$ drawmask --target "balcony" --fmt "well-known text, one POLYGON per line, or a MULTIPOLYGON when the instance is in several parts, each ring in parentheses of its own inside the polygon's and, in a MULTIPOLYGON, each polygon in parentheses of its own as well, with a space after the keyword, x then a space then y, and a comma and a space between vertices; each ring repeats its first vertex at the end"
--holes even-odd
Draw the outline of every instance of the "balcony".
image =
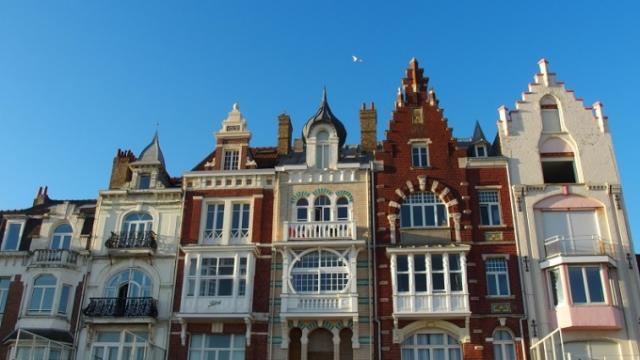
POLYGON ((37 249, 32 252, 29 261, 29 267, 64 267, 73 268, 77 265, 79 254, 75 251, 64 249, 37 249))
POLYGON ((408 315, 406 316, 418 315, 422 316, 427 315, 466 315, 470 313, 469 302, 469 298, 467 293, 437 293, 433 294, 419 294, 415 295, 405 294, 398 294, 394 295, 394 316, 401 315, 408 315))
POLYGON ((249 243, 249 229, 235 228, 228 231, 228 238, 225 234, 224 230, 220 229, 208 230, 203 231, 202 239, 201 243, 205 244, 216 245, 223 244, 227 241, 232 244, 245 244, 249 243))
POLYGON ((597 256, 606 255, 613 256, 613 247, 611 243, 607 242, 598 235, 583 236, 569 237, 570 236, 557 235, 546 239, 544 242, 545 252, 546 257, 561 256, 597 256))
POLYGON ((155 318, 158 313, 156 300, 150 297, 135 297, 123 298, 113 297, 111 298, 90 298, 90 303, 83 311, 83 315, 90 317, 116 317, 123 318, 148 317, 155 318))
POLYGON ((108 249, 110 254, 118 255, 141 254, 151 254, 157 249, 156 234, 152 231, 145 231, 143 232, 125 232, 117 233, 111 232, 111 235, 105 243, 106 248, 108 249))
POLYGON ((356 240, 356 227, 354 221, 336 221, 334 222, 284 222, 284 227, 283 232, 285 241, 294 240, 356 240))
POLYGON ((358 299, 356 294, 281 294, 281 312, 283 315, 304 314, 318 314, 329 315, 350 314, 358 312, 357 303, 358 299))

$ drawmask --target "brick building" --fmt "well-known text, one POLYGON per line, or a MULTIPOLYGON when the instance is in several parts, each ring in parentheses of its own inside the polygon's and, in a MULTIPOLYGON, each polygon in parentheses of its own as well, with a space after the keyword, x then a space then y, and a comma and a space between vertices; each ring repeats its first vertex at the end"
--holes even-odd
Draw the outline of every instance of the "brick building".
POLYGON ((190 171, 183 175, 184 200, 180 249, 175 286, 169 355, 170 359, 189 359, 194 360, 215 358, 244 359, 264 359, 267 352, 269 283, 270 279, 273 200, 275 176, 276 147, 258 148, 250 147, 251 134, 236 103, 215 136, 215 149, 190 171))
POLYGON ((376 317, 379 321, 380 359, 418 359, 428 353, 430 358, 453 360, 460 359, 490 359, 498 352, 497 358, 522 358, 523 343, 521 322, 523 317, 517 258, 505 158, 501 156, 498 143, 489 143, 477 123, 472 139, 455 139, 433 91, 427 89, 428 81, 416 60, 412 59, 397 95, 396 103, 386 136, 375 155, 376 169, 374 178, 375 224, 376 317))

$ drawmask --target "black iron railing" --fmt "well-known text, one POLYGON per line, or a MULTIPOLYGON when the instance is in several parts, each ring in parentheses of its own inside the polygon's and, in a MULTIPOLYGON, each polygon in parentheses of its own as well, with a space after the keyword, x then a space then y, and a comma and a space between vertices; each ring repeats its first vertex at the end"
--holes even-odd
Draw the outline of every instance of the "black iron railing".
POLYGON ((151 249, 155 250, 157 248, 156 235, 153 231, 145 231, 143 232, 123 232, 119 233, 111 232, 111 235, 105 244, 107 248, 112 249, 151 249))
POLYGON ((83 311, 84 315, 92 317, 156 317, 158 312, 157 307, 157 301, 150 297, 140 297, 116 298, 90 298, 90 303, 83 311))

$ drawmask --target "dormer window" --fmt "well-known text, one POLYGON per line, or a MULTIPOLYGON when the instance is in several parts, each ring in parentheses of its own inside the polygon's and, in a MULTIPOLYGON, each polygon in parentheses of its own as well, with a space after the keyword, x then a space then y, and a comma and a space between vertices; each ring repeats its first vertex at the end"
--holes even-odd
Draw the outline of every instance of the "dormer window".
POLYGON ((140 189, 149 189, 150 185, 151 178, 150 174, 142 174, 139 176, 138 187, 140 189))
POLYGON ((60 224, 55 230, 52 237, 51 244, 51 249, 64 249, 69 250, 72 236, 72 227, 68 224, 60 224))
POLYGON ((2 251, 17 251, 19 248, 20 240, 22 233, 23 224, 20 222, 9 222, 7 225, 4 239, 2 243, 2 251))
POLYGON ((223 170, 237 170, 239 167, 239 150, 224 150, 223 157, 223 170))
POLYGON ((475 145, 474 149, 475 151, 475 157, 487 157, 487 150, 486 145, 482 144, 478 145, 475 145))
POLYGON ((328 168, 329 164, 329 153, 330 149, 329 144, 329 133, 325 131, 320 131, 316 136, 316 164, 318 168, 323 169, 328 168))

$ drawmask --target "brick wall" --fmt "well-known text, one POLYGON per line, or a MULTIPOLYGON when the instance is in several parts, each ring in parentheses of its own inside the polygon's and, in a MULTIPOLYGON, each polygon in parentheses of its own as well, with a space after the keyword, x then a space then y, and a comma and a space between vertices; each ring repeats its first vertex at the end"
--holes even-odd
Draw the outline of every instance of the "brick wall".
MULTIPOLYGON (((20 310, 22 297, 24 288, 23 282, 21 280, 21 275, 15 275, 14 279, 9 286, 9 290, 0 328, 0 339, 3 339, 11 333, 15 328, 20 310)), ((8 345, 0 345, 0 359, 5 359, 10 348, 8 345)))

